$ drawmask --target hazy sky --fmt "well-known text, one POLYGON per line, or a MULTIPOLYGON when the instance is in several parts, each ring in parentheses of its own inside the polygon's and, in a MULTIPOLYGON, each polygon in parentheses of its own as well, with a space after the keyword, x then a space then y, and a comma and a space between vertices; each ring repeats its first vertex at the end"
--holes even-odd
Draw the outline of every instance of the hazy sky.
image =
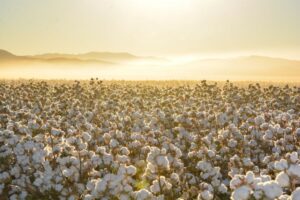
POLYGON ((256 53, 267 52, 276 55, 281 54, 285 56, 300 56, 300 0, 0 0, 0 49, 5 49, 17 54, 35 54, 49 52, 78 53, 90 51, 123 51, 143 55, 212 54, 226 54, 234 52, 247 52, 256 53))

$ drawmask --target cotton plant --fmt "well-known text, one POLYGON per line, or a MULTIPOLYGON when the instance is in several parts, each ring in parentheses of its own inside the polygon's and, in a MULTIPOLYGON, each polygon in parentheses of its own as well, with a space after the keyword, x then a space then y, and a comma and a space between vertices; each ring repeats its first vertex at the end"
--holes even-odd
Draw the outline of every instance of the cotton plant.
POLYGON ((0 199, 59 199, 63 200, 130 199, 146 200, 191 199, 207 200, 214 199, 273 199, 286 200, 299 199, 300 170, 299 163, 300 117, 299 113, 300 105, 299 87, 252 84, 240 86, 230 82, 212 84, 207 81, 193 83, 153 83, 102 81, 98 79, 87 81, 0 81, 0 199))

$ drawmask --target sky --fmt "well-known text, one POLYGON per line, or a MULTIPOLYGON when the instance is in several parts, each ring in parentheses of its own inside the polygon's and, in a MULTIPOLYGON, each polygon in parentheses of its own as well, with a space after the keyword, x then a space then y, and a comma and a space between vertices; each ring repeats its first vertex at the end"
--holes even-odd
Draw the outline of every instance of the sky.
POLYGON ((128 52, 139 55, 189 55, 193 54, 202 55, 220 55, 245 53, 254 54, 266 54, 272 56, 295 58, 300 58, 300 0, 294 0, 42 0, 0 0, 0 49, 4 49, 19 55, 37 54, 49 52, 72 53, 79 53, 95 51, 128 52))

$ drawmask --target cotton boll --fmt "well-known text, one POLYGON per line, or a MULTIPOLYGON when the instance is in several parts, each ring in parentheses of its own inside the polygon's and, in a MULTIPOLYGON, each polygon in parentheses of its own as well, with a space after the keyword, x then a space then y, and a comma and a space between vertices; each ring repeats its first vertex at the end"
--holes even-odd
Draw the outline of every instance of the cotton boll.
POLYGON ((230 187, 231 189, 235 189, 242 183, 241 176, 239 175, 235 175, 230 182, 230 187))
POLYGON ((289 195, 284 194, 286 195, 282 195, 277 199, 280 200, 291 200, 289 195))
POLYGON ((158 181, 159 180, 155 180, 151 186, 150 187, 150 191, 155 194, 159 192, 160 192, 160 187, 158 181))
POLYGON ((207 154, 209 158, 215 157, 215 152, 211 150, 208 150, 207 154))
POLYGON ((243 158, 242 162, 243 160, 243 165, 247 167, 253 166, 254 165, 250 158, 243 158))
POLYGON ((113 139, 111 139, 109 144, 111 148, 116 148, 119 144, 119 142, 117 140, 113 139))
POLYGON ((66 170, 65 168, 62 172, 62 174, 66 177, 71 177, 73 175, 73 171, 72 170, 67 168, 66 170))
POLYGON ((263 191, 259 190, 257 190, 253 192, 253 197, 257 200, 263 199, 261 198, 264 196, 263 191))
POLYGON ((300 128, 297 128, 295 132, 295 135, 298 137, 300 137, 300 128))
POLYGON ((92 138, 90 134, 86 132, 83 132, 82 134, 82 138, 83 138, 85 142, 89 142, 91 139, 92 138))
POLYGON ((130 153, 130 152, 127 147, 123 147, 120 149, 120 153, 123 155, 129 155, 130 153))
POLYGON ((170 177, 172 181, 176 182, 177 184, 180 180, 179 175, 176 173, 172 173, 170 177))
POLYGON ((127 167, 126 170, 128 175, 133 176, 135 175, 137 170, 135 166, 131 165, 127 167))
POLYGON ((270 199, 274 199, 278 197, 283 193, 282 189, 279 184, 275 181, 267 181, 269 182, 264 182, 263 185, 262 190, 263 190, 266 197, 270 199))
POLYGON ((98 192, 100 192, 100 193, 105 191, 107 186, 107 182, 106 181, 102 179, 102 180, 97 181, 95 186, 95 190, 98 192))
POLYGON ((63 189, 63 185, 59 184, 55 184, 55 185, 54 189, 58 192, 59 192, 63 189))
POLYGON ((231 199, 234 200, 248 200, 248 198, 249 198, 252 191, 250 187, 246 186, 242 186, 238 188, 233 191, 231 195, 231 199))
POLYGON ((41 178, 39 178, 35 179, 36 180, 32 183, 36 186, 39 187, 42 185, 43 181, 41 178))
POLYGON ((73 195, 72 195, 68 197, 68 200, 76 200, 76 197, 73 195))
POLYGON ((293 200, 299 200, 300 198, 300 187, 297 187, 292 193, 290 199, 293 200))
POLYGON ((296 163, 298 160, 298 153, 296 152, 292 152, 290 155, 290 159, 292 163, 296 163))
POLYGON ((296 177, 300 178, 300 165, 296 164, 291 164, 293 165, 290 165, 289 169, 287 171, 288 175, 292 176, 296 176, 296 177))
POLYGON ((52 128, 51 130, 51 134, 54 136, 59 136, 62 132, 62 131, 58 129, 52 128))
POLYGON ((284 159, 279 160, 281 161, 275 161, 274 166, 275 169, 279 171, 280 171, 284 170, 288 168, 288 164, 286 160, 284 159))
POLYGON ((137 191, 135 195, 136 200, 150 200, 152 197, 153 196, 151 192, 146 189, 142 189, 138 191, 137 191))
POLYGON ((197 199, 200 200, 212 200, 214 196, 213 195, 210 191, 206 190, 202 191, 198 196, 197 199))
POLYGON ((212 167, 211 164, 205 161, 199 161, 197 164, 196 168, 200 170, 205 172, 211 170, 212 167))
POLYGON ((218 188, 218 191, 223 194, 227 193, 228 189, 226 185, 222 183, 218 188))
POLYGON ((128 194, 121 194, 119 198, 121 200, 129 200, 130 198, 128 194))
POLYGON ((255 123, 258 127, 259 126, 265 122, 265 120, 263 116, 257 116, 255 119, 255 123))
POLYGON ((283 172, 281 172, 277 175, 275 180, 280 186, 284 188, 285 187, 289 187, 290 183, 290 181, 289 177, 286 173, 282 171, 283 172))
POLYGON ((255 176, 253 172, 252 171, 248 171, 246 174, 245 178, 247 183, 250 184, 254 182, 255 176))
POLYGON ((84 196, 84 200, 94 200, 95 199, 91 194, 87 194, 84 196))
POLYGON ((230 139, 228 145, 229 147, 234 148, 237 146, 237 141, 233 139, 230 139))
POLYGON ((160 166, 164 168, 169 169, 169 161, 167 157, 165 156, 157 156, 156 161, 158 166, 160 166))

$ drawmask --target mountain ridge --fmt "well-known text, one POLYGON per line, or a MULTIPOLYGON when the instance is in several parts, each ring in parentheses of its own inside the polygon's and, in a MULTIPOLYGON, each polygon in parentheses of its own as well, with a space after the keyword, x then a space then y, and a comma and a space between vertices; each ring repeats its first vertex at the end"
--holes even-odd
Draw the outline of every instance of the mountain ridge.
POLYGON ((38 62, 55 62, 53 61, 74 64, 78 63, 83 64, 83 63, 90 64, 88 63, 101 64, 115 64, 127 62, 144 60, 161 61, 166 61, 166 59, 156 57, 146 56, 148 57, 138 56, 125 52, 102 52, 92 51, 85 53, 76 54, 58 53, 47 53, 43 54, 31 55, 18 56, 5 50, 0 50, 0 61, 22 61, 31 62, 29 61, 38 62))

